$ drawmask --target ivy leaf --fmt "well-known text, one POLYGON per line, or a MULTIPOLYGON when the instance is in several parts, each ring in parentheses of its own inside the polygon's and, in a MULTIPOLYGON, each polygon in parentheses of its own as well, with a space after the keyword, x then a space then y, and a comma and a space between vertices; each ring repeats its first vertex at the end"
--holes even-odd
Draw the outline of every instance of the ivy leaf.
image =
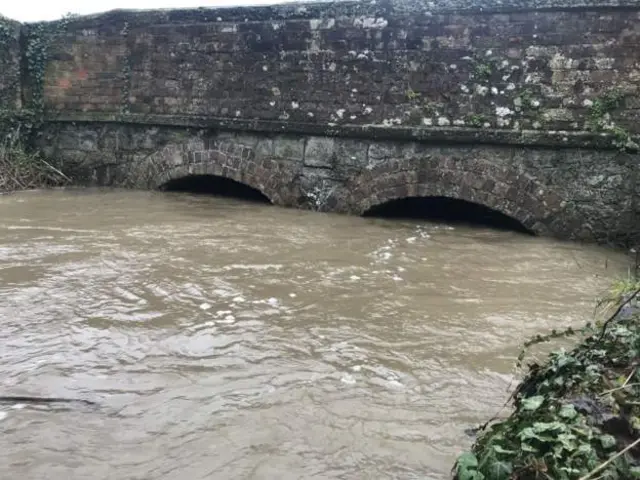
POLYGON ((469 471, 459 472, 458 475, 458 480, 485 480, 485 477, 482 473, 475 470, 467 470, 469 471))
POLYGON ((540 395, 531 397, 522 400, 522 406, 523 410, 528 411, 535 411, 541 406, 544 401, 544 397, 540 395))
POLYGON ((513 472, 513 465, 509 462, 499 461, 495 461, 490 464, 488 471, 490 475, 491 480, 508 480, 513 472))
POLYGON ((533 424, 533 431, 536 433, 540 433, 552 431, 568 431, 567 426, 563 423, 557 421, 553 422, 537 422, 533 424))
POLYGON ((469 452, 465 452, 458 457, 456 463, 457 469, 460 470, 477 469, 478 465, 478 461, 475 455, 469 452))
POLYGON ((496 453, 501 454, 513 454, 518 453, 514 450, 506 449, 501 446, 497 444, 493 444, 495 445, 492 445, 492 448, 496 453))
POLYGON ((607 449, 611 449, 617 445, 616 439, 611 435, 607 434, 600 436, 599 439, 604 449, 609 450, 607 449))
POLYGON ((536 439, 538 438, 538 436, 531 427, 527 427, 523 429, 517 434, 520 440, 523 441, 523 440, 536 439))
POLYGON ((557 442, 554 446, 554 456, 557 458, 563 458, 563 450, 566 450, 568 452, 572 452, 576 450, 576 445, 575 440, 578 438, 572 434, 559 434, 556 440, 557 442))
POLYGON ((558 367, 562 368, 563 367, 569 364, 575 363, 575 359, 568 355, 564 352, 560 352, 557 358, 557 361, 558 367))
POLYGON ((456 462, 456 475, 459 480, 483 480, 485 479, 484 475, 477 470, 478 465, 478 461, 476 457, 473 453, 467 452, 459 456, 456 462))
POLYGON ((561 408, 559 412, 559 416, 562 418, 568 419, 572 419, 576 417, 577 416, 577 412, 573 404, 566 404, 561 407, 561 408))
POLYGON ((590 444, 582 444, 578 447, 577 452, 577 453, 584 454, 588 454, 592 452, 593 450, 590 444))
POLYGON ((557 376, 553 381, 554 385, 555 385, 559 387, 564 385, 565 381, 565 380, 563 376, 557 376))
MULTIPOLYGON (((554 434, 552 431, 551 435, 541 435, 539 431, 536 431, 535 427, 527 427, 520 431, 517 435, 521 442, 525 442, 528 440, 536 440, 539 442, 552 444, 555 440, 554 434)), ((524 448, 521 444, 521 448, 524 449, 524 448)), ((538 451, 536 450, 528 450, 531 451, 538 451)))

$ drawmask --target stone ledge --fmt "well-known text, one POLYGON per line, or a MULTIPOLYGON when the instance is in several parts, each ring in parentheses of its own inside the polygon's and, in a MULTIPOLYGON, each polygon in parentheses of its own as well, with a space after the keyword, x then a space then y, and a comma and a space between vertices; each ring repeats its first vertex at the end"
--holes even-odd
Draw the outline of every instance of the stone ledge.
MULTIPOLYGON (((378 125, 321 125, 309 123, 294 123, 274 121, 238 119, 218 117, 181 115, 119 114, 95 113, 78 113, 71 114, 50 114, 45 120, 50 123, 113 123, 152 126, 171 126, 175 127, 278 134, 292 134, 384 140, 399 140, 429 143, 479 144, 563 148, 581 148, 599 150, 615 150, 611 136, 587 131, 559 131, 480 129, 457 127, 394 127, 378 125)), ((640 138, 635 137, 636 143, 640 143, 640 138)))
POLYGON ((177 9, 133 10, 118 9, 96 14, 77 17, 71 21, 75 24, 86 28, 98 27, 108 24, 127 22, 130 27, 154 25, 165 23, 187 23, 232 22, 283 20, 302 20, 322 17, 359 16, 363 15, 377 17, 389 15, 425 15, 458 13, 463 14, 480 13, 478 14, 549 11, 592 10, 608 10, 615 9, 640 10, 640 0, 436 0, 428 2, 423 0, 398 0, 350 1, 318 1, 305 3, 295 2, 264 6, 247 6, 177 9))

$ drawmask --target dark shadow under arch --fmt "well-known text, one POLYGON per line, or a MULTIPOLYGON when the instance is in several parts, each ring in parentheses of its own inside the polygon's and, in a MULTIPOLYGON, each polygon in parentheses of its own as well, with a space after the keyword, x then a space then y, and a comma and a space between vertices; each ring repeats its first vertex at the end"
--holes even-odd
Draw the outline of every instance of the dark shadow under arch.
POLYGON ((400 219, 418 219, 430 221, 439 221, 447 223, 487 227, 499 230, 506 230, 531 235, 535 235, 519 221, 492 208, 476 203, 444 196, 431 196, 429 197, 408 197, 388 201, 372 207, 363 213, 363 217, 391 218, 400 219))
POLYGON ((260 191, 254 188, 235 180, 220 176, 204 174, 205 175, 190 175, 173 179, 159 186, 160 191, 182 192, 194 194, 207 195, 238 199, 260 203, 271 203, 270 199, 260 191))

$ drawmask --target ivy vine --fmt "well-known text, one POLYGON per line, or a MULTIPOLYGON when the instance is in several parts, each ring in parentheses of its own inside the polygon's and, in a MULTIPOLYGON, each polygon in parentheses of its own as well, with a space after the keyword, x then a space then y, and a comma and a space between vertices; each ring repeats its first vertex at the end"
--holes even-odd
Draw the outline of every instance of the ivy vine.
POLYGON ((0 71, 3 77, 4 85, 0 93, 0 104, 12 106, 18 97, 20 89, 20 77, 18 57, 19 53, 18 40, 18 24, 1 16, 0 17, 0 71))
POLYGON ((45 112, 44 91, 45 75, 50 53, 51 44, 57 36, 64 33, 71 16, 67 16, 57 22, 42 22, 29 25, 22 25, 0 17, 0 69, 5 85, 0 94, 0 173, 0 190, 7 191, 63 184, 71 181, 54 163, 46 161, 33 145, 31 140, 42 124, 45 112), (22 92, 22 104, 17 101, 22 92))
POLYGON ((55 22, 40 22, 29 25, 25 30, 25 39, 24 56, 30 91, 29 99, 27 107, 41 116, 44 114, 44 82, 51 46, 55 38, 65 33, 69 22, 74 17, 71 15, 67 15, 60 20, 55 22))
POLYGON ((629 279, 614 286, 610 296, 599 303, 612 308, 617 305, 615 311, 606 321, 594 325, 589 323, 581 330, 568 329, 537 337, 527 343, 516 364, 521 367, 525 349, 536 344, 581 333, 587 336, 571 351, 562 350, 551 353, 544 364, 531 363, 528 373, 510 398, 515 409, 508 419, 480 427, 481 434, 471 450, 459 456, 454 469, 456 480, 534 480, 541 479, 568 480, 604 478, 615 480, 629 480, 640 477, 640 464, 636 448, 640 443, 640 401, 640 367, 638 363, 640 348, 640 306, 635 299, 640 295, 640 280, 629 279))
POLYGON ((23 81, 24 93, 22 106, 18 107, 15 101, 20 93, 20 70, 17 59, 5 58, 3 62, 0 56, 0 65, 6 69, 3 73, 12 83, 0 94, 0 133, 3 138, 9 138, 13 141, 24 140, 43 122, 45 110, 44 91, 45 76, 50 54, 51 46, 56 37, 65 33, 69 22, 74 16, 67 15, 60 20, 53 22, 40 22, 19 27, 16 23, 0 16, 0 47, 8 47, 3 49, 8 52, 14 50, 18 53, 18 42, 22 43, 23 81), (18 32, 19 28, 22 38, 20 41, 18 32), (9 71, 12 64, 15 71, 9 71))
MULTIPOLYGON (((126 54, 124 58, 121 74, 123 85, 121 93, 121 113, 126 114, 130 112, 131 100, 130 102, 131 79, 132 68, 131 67, 130 55, 126 54)), ((125 41, 125 45, 129 32, 129 26, 128 22, 125 22, 123 28, 120 33, 125 41)))
POLYGON ((0 16, 0 44, 5 45, 10 42, 14 40, 15 25, 11 21, 4 18, 4 17, 0 16))

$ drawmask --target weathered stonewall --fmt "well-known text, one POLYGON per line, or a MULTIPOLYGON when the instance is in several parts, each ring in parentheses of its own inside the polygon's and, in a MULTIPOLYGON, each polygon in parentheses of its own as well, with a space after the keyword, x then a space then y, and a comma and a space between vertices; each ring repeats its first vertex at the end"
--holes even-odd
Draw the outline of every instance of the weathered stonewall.
POLYGON ((640 131, 640 0, 485 0, 481 2, 465 0, 382 0, 261 7, 130 12, 117 11, 71 20, 51 46, 42 90, 48 119, 40 141, 47 153, 64 160, 81 183, 156 188, 169 180, 194 173, 225 176, 254 187, 279 205, 320 207, 325 210, 359 214, 380 203, 408 196, 448 196, 483 204, 511 216, 536 233, 581 240, 627 244, 640 242, 638 154, 620 151, 619 146, 632 147, 640 131))
POLYGON ((412 196, 445 196, 479 203, 511 216, 536 233, 566 238, 623 243, 637 233, 640 220, 632 202, 638 196, 637 165, 634 156, 613 151, 478 145, 441 145, 411 141, 389 141, 317 136, 200 131, 163 127, 65 123, 48 126, 45 150, 52 156, 63 157, 80 183, 154 189, 171 180, 190 175, 210 174, 229 178, 258 189, 276 205, 319 208, 323 210, 360 214, 372 207, 391 200, 412 196))

